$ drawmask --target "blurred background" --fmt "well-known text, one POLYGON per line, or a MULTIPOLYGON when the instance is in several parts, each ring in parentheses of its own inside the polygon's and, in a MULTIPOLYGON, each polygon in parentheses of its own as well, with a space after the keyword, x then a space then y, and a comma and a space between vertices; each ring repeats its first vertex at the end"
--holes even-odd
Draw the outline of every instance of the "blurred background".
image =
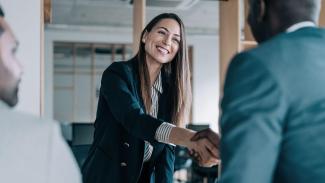
MULTIPOLYGON (((19 93, 20 101, 17 110, 47 118, 53 118, 61 123, 63 134, 73 151, 80 166, 83 161, 92 140, 93 124, 95 118, 101 77, 103 71, 112 63, 129 59, 134 55, 141 31, 145 24, 155 16, 164 12, 172 12, 178 14, 182 19, 185 25, 192 75, 193 104, 188 128, 198 130, 210 127, 218 133, 219 105, 219 99, 222 95, 223 82, 229 61, 235 53, 256 46, 245 20, 248 0, 34 0, 30 1, 20 0, 0 0, 2 6, 20 44, 17 56, 20 60, 24 68, 24 74, 19 93)), ((218 175, 217 167, 207 168, 201 168, 188 157, 186 149, 178 148, 176 152, 175 173, 175 182, 212 182, 218 175)), ((324 25, 325 19, 323 10, 319 24, 324 25)))
MULTIPOLYGON (((52 22, 45 25, 45 57, 47 66, 44 73, 49 73, 47 79, 49 90, 46 94, 46 115, 51 116, 60 121, 75 122, 94 122, 102 71, 113 62, 129 59, 133 56, 132 48, 133 24, 133 1, 127 0, 52 0, 52 22)), ((158 14, 165 12, 173 12, 178 14, 183 20, 186 27, 186 31, 192 72, 193 98, 193 106, 190 124, 209 124, 217 131, 219 93, 218 52, 218 1, 208 0, 186 0, 163 1, 159 0, 147 0, 144 16, 145 24, 158 14)))

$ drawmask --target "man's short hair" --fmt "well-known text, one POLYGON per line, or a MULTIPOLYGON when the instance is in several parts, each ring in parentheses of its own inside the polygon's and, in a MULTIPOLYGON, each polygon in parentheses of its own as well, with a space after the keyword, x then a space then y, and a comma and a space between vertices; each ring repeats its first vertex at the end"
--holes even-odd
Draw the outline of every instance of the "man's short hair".
POLYGON ((0 17, 4 17, 5 16, 1 6, 0 4, 0 17))

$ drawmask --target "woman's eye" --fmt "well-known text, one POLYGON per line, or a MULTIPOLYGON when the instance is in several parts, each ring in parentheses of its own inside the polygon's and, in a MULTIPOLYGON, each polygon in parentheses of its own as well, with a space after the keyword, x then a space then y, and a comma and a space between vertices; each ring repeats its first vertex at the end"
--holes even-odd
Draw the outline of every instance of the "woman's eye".
POLYGON ((179 40, 175 38, 174 37, 173 41, 179 44, 180 42, 180 40, 179 40))
POLYGON ((159 34, 165 35, 166 33, 163 31, 158 31, 159 34))

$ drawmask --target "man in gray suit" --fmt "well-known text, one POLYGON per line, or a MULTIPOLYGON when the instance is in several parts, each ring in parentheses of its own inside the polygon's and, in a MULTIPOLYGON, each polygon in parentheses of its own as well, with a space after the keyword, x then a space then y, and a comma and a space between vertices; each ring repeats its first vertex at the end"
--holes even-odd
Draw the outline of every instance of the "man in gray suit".
POLYGON ((250 0, 250 13, 248 20, 255 38, 261 44, 256 48, 236 55, 230 64, 226 79, 222 103, 221 136, 221 156, 222 166, 221 183, 325 183, 325 177, 325 34, 325 30, 315 27, 319 17, 321 0, 250 0))
POLYGON ((29 115, 16 112, 9 108, 15 106, 18 100, 17 94, 18 88, 22 73, 22 68, 15 56, 18 44, 13 33, 5 19, 0 6, 0 147, 0 183, 19 183, 23 182, 34 183, 77 183, 81 182, 79 170, 73 157, 67 146, 62 139, 58 125, 54 122, 50 120, 43 120, 29 115))

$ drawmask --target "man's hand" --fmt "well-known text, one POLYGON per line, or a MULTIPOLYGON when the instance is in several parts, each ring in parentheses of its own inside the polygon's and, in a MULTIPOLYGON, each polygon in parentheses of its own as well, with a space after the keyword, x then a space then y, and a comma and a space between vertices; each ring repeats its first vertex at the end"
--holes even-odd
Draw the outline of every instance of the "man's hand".
POLYGON ((211 166, 217 164, 220 160, 219 150, 220 138, 218 134, 213 131, 210 128, 203 130, 196 133, 195 134, 191 139, 191 141, 197 141, 195 142, 202 141, 202 139, 208 140, 213 146, 205 149, 209 152, 209 158, 207 159, 205 154, 205 158, 202 158, 202 153, 197 152, 197 151, 195 148, 190 150, 190 155, 196 160, 197 160, 200 166, 211 166))
POLYGON ((192 154, 198 161, 201 166, 212 166, 216 164, 220 161, 219 154, 219 137, 216 133, 209 129, 198 132, 193 131, 185 128, 175 127, 174 126, 171 130, 169 137, 169 143, 170 143, 186 147, 191 151, 195 152, 196 156, 192 154))
POLYGON ((219 149, 220 139, 219 135, 213 131, 209 128, 206 129, 201 131, 200 131, 196 133, 195 134, 191 139, 192 141, 196 141, 203 138, 207 138, 217 149, 219 149))

